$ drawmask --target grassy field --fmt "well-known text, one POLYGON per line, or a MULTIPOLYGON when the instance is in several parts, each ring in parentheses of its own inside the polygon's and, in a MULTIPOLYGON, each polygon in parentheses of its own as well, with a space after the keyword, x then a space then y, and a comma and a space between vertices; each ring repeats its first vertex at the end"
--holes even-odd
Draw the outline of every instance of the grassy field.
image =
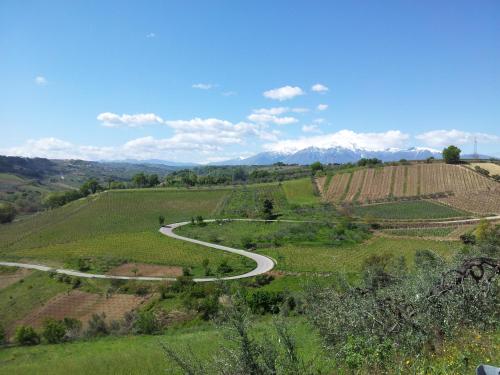
POLYGON ((444 205, 425 200, 416 200, 414 201, 407 201, 388 203, 376 204, 365 206, 358 206, 354 207, 354 215, 361 217, 370 217, 382 219, 417 220, 415 219, 441 219, 467 216, 467 214, 463 212, 444 205))
MULTIPOLYGON (((219 331, 210 325, 174 329, 163 335, 149 336, 111 337, 94 340, 66 344, 4 349, 0 351, 0 365, 4 373, 20 375, 45 374, 64 375, 69 374, 82 375, 91 373, 95 375, 132 374, 183 374, 166 357, 161 348, 161 342, 166 343, 169 347, 185 351, 187 347, 201 359, 213 357, 221 346, 228 344, 219 331)), ((400 369, 413 374, 417 368, 427 368, 426 373, 445 374, 472 373, 478 363, 498 363, 500 335, 496 333, 484 338, 473 332, 468 332, 467 339, 458 337, 455 341, 443 343, 443 347, 430 359, 401 358, 400 369), (467 362, 462 359, 467 352, 467 362)), ((288 319, 291 325, 291 331, 295 336, 300 355, 307 361, 312 363, 314 369, 319 373, 334 374, 353 374, 352 370, 336 362, 323 347, 320 338, 303 319, 288 319)), ((256 335, 272 332, 271 321, 265 320, 256 324, 252 333, 256 335)))
POLYGON ((291 180, 283 182, 282 186, 285 193, 287 199, 290 204, 300 205, 309 204, 307 205, 319 203, 319 197, 314 194, 313 186, 310 178, 305 178, 303 179, 291 180))
POLYGON ((453 232, 457 230, 457 227, 437 227, 435 228, 412 228, 390 229, 384 230, 384 234, 385 233, 395 236, 422 237, 447 237, 453 232))
POLYGON ((260 184, 258 185, 251 185, 234 188, 229 195, 225 196, 219 207, 218 213, 220 217, 230 217, 239 218, 246 217, 253 218, 261 216, 262 208, 262 203, 265 199, 269 199, 273 201, 275 211, 282 214, 288 210, 288 203, 282 186, 278 184, 260 184))
POLYGON ((276 223, 231 222, 223 224, 209 224, 205 227, 191 226, 181 227, 175 231, 179 234, 241 248, 250 241, 257 245, 258 252, 272 257, 277 260, 276 270, 295 272, 358 272, 364 260, 372 254, 391 254, 395 257, 403 256, 410 268, 413 264, 413 256, 417 250, 432 250, 446 258, 451 256, 459 247, 456 242, 448 241, 432 241, 434 240, 375 237, 361 243, 336 246, 328 243, 329 239, 326 228, 314 229, 321 224, 310 224, 311 228, 301 228, 302 224, 280 222, 276 223), (271 234, 279 232, 287 233, 286 239, 277 245, 272 243, 271 234))
POLYGON ((50 278, 47 273, 38 272, 34 272, 21 281, 11 285, 4 289, 0 290, 0 321, 5 328, 8 328, 21 317, 23 317, 33 310, 41 306, 49 299, 57 294, 71 289, 71 286, 56 281, 50 278))
POLYGON ((73 202, 61 208, 35 215, 27 219, 0 227, 0 256, 4 259, 24 259, 48 261, 52 264, 74 264, 79 257, 103 257, 149 263, 155 263, 176 266, 191 266, 197 274, 201 271, 200 263, 206 257, 212 265, 227 259, 235 272, 252 268, 254 264, 243 263, 242 257, 171 239, 158 233, 158 215, 164 215, 167 223, 188 220, 193 216, 200 215, 207 217, 214 215, 227 190, 149 190, 113 191, 73 202))

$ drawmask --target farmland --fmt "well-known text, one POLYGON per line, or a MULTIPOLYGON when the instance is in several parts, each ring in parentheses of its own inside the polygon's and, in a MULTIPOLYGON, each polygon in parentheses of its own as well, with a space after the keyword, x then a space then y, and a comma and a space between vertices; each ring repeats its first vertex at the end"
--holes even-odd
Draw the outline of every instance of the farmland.
POLYGON ((310 204, 314 204, 318 202, 318 197, 314 195, 313 187, 310 178, 304 178, 306 179, 301 179, 285 181, 282 185, 287 199, 288 203, 296 205, 310 204))
MULTIPOLYGON (((433 163, 417 164, 412 164, 359 169, 349 172, 344 171, 325 177, 319 177, 317 184, 323 200, 335 204, 348 204, 361 205, 379 202, 399 200, 408 200, 424 198, 436 200, 457 210, 463 212, 456 216, 462 216, 464 211, 484 215, 500 213, 500 184, 492 179, 482 175, 465 166, 440 163, 433 163)), ((492 163, 479 163, 483 166, 491 165, 492 170, 499 166, 492 163)), ((423 215, 430 218, 437 217, 432 212, 428 215, 423 215)), ((445 214, 440 217, 452 217, 445 214)), ((396 214, 395 218, 402 218, 396 214)))
POLYGON ((415 200, 413 201, 406 201, 386 203, 380 203, 362 206, 356 206, 353 210, 355 215, 361 217, 365 217, 380 219, 407 220, 426 219, 435 219, 458 218, 467 216, 467 214, 462 211, 441 204, 435 203, 429 200, 415 200))
POLYGON ((206 258, 212 265, 228 260, 235 272, 251 268, 254 264, 247 264, 243 258, 198 246, 169 239, 157 232, 159 215, 164 215, 166 222, 183 221, 197 215, 209 216, 214 215, 227 190, 197 191, 175 190, 162 190, 132 191, 112 191, 73 202, 59 209, 53 210, 1 227, 0 232, 1 245, 0 249, 3 259, 27 259, 39 261, 52 265, 66 265, 74 268, 79 258, 91 258, 92 269, 102 271, 126 261, 163 264, 171 266, 192 267, 194 272, 201 273, 201 261, 206 258))

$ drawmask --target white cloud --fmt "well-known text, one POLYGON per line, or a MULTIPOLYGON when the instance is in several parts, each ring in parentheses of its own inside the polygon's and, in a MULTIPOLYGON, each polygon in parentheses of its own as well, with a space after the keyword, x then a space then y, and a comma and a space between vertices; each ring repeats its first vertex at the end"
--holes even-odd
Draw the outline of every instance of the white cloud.
POLYGON ((309 112, 309 109, 307 108, 298 107, 296 108, 292 108, 291 111, 295 113, 304 113, 309 112))
POLYGON ((308 133, 321 133, 321 131, 317 125, 313 124, 309 125, 306 125, 302 126, 302 131, 308 133))
POLYGON ((214 88, 215 86, 215 85, 208 83, 195 83, 197 84, 193 84, 192 87, 193 88, 204 90, 208 90, 214 88))
POLYGON ((318 84, 314 84, 311 88, 311 91, 320 93, 324 93, 330 90, 329 89, 327 86, 317 83, 318 84))
POLYGON ((282 101, 291 99, 297 96, 304 95, 304 91, 300 87, 296 86, 290 86, 288 85, 283 87, 266 91, 263 94, 263 96, 270 99, 282 101))
POLYGON ((277 142, 266 144, 262 147, 269 151, 294 152, 305 148, 313 146, 321 148, 329 148, 338 146, 352 149, 356 148, 360 148, 368 150, 383 150, 389 148, 404 148, 410 136, 398 130, 391 130, 386 132, 374 133, 359 133, 349 130, 341 130, 334 133, 324 134, 320 136, 303 137, 296 139, 279 140, 277 142))
POLYGON ((450 130, 436 130, 423 133, 415 136, 415 138, 422 141, 425 145, 435 147, 445 147, 451 145, 464 145, 468 144, 470 145, 474 143, 474 139, 475 137, 479 143, 500 143, 500 136, 491 134, 466 132, 454 129, 450 130))
POLYGON ((223 94, 221 95, 226 96, 233 96, 237 95, 237 92, 233 91, 226 91, 221 93, 223 94))
POLYGON ((279 115, 286 113, 290 111, 290 109, 286 107, 274 107, 272 108, 262 108, 253 110, 253 113, 246 118, 251 121, 256 123, 263 124, 272 123, 278 125, 285 125, 295 123, 299 120, 291 116, 285 117, 279 117, 279 115))
POLYGON ((130 115, 126 114, 119 115, 114 113, 109 112, 100 113, 97 117, 97 120, 101 121, 103 126, 108 127, 119 127, 123 126, 134 127, 139 127, 144 125, 153 124, 163 124, 164 122, 162 118, 153 113, 142 113, 130 115))
POLYGON ((48 80, 43 76, 36 76, 34 79, 35 84, 42 86, 46 85, 48 84, 48 80))
POLYGON ((156 34, 152 32, 151 32, 147 34, 146 37, 147 38, 155 38, 156 36, 156 34))
POLYGON ((326 104, 320 104, 317 106, 317 110, 322 111, 326 110, 327 108, 328 110, 328 105, 326 104))
POLYGON ((313 120, 314 123, 319 124, 323 123, 325 120, 326 119, 321 118, 317 118, 313 120))

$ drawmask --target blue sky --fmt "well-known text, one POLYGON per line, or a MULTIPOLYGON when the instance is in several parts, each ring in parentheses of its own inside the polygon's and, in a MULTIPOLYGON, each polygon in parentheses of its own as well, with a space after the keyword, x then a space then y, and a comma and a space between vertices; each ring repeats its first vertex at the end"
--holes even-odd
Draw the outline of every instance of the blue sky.
POLYGON ((310 146, 327 147, 340 146, 372 149, 418 147, 439 149, 452 142, 467 152, 472 152, 474 136, 478 139, 480 152, 500 156, 500 2, 496 1, 246 1, 23 1, 5 0, 0 3, 0 150, 2 154, 100 160, 133 158, 204 162, 247 156, 262 151, 292 151, 310 146))

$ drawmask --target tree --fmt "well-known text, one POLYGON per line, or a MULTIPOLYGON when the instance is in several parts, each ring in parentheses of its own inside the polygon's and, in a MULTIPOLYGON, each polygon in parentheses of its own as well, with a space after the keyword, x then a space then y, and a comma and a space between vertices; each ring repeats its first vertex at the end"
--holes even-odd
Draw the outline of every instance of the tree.
POLYGON ((36 332, 31 326, 27 326, 21 325, 23 326, 19 326, 16 330, 15 339, 18 344, 23 345, 36 345, 40 343, 40 337, 36 332))
POLYGON ((96 179, 89 179, 81 186, 80 190, 83 195, 86 196, 90 194, 94 194, 98 191, 102 190, 102 187, 101 187, 96 179))
POLYGON ((152 187, 153 187, 159 184, 159 178, 157 174, 151 174, 148 179, 149 181, 149 186, 152 187))
POLYGON ((443 158, 447 164, 456 164, 460 162, 460 156, 461 150, 457 147, 453 145, 451 145, 448 147, 443 149, 442 156, 443 154, 443 158))
POLYGON ((48 319, 44 322, 42 335, 46 340, 47 342, 52 344, 59 343, 63 341, 65 336, 66 330, 65 324, 61 321, 53 319, 48 319))
POLYGON ((6 223, 11 222, 15 218, 16 212, 15 208, 11 205, 6 203, 0 203, 0 223, 6 223))
POLYGON ((324 167, 319 161, 315 161, 317 162, 312 163, 310 167, 313 174, 314 174, 319 171, 323 171, 324 167))
POLYGON ((149 182, 148 180, 149 180, 147 176, 142 172, 140 173, 138 173, 133 176, 132 181, 135 186, 141 188, 147 186, 149 182))
POLYGON ((262 210, 264 219, 268 220, 272 220, 275 216, 273 212, 274 206, 274 205, 272 201, 273 200, 265 199, 263 203, 263 208, 262 210))
POLYGON ((159 225, 162 226, 164 225, 165 221, 165 217, 162 215, 160 215, 158 219, 159 221, 159 225))

